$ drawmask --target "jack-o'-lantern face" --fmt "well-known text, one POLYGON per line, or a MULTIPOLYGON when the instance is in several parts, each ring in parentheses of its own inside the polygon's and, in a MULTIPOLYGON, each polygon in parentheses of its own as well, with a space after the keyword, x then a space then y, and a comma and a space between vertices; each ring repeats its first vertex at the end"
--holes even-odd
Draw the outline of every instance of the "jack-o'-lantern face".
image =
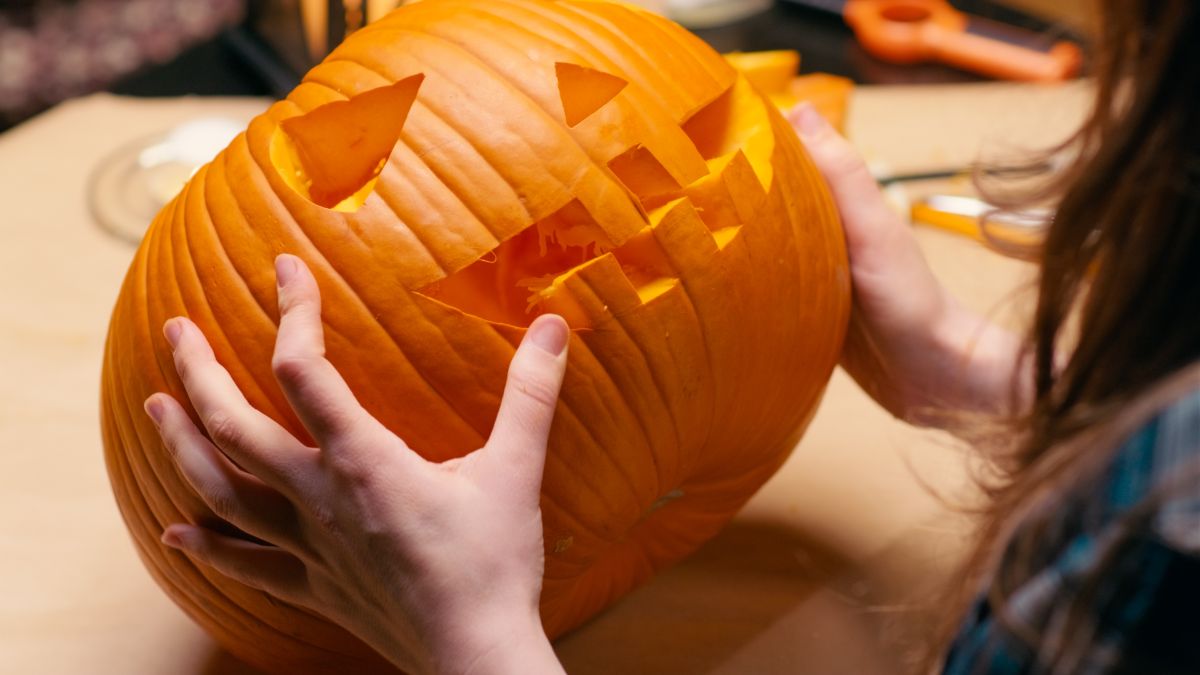
MULTIPOLYGON (((496 243, 487 236, 453 241, 458 248, 430 283, 414 282, 416 291, 493 322, 521 326, 543 311, 565 313, 577 329, 591 324, 564 290, 570 277, 589 264, 623 274, 645 302, 679 281, 649 231, 672 209, 691 205, 722 249, 761 206, 770 182, 773 138, 764 101, 728 69, 674 100, 672 110, 662 105, 646 85, 587 65, 553 60, 578 56, 548 53, 540 60, 499 58, 514 70, 501 74, 493 65, 453 70, 450 78, 440 74, 387 72, 398 80, 283 120, 271 141, 271 161, 290 188, 319 206, 343 213, 356 213, 370 200, 387 201, 375 188, 399 141, 419 156, 465 141, 438 117, 439 106, 462 105, 465 92, 475 91, 480 77, 488 83, 502 106, 522 107, 524 134, 554 141, 573 164, 568 183, 539 157, 511 167, 513 197, 525 207, 525 218, 483 223, 496 243), (542 199, 535 203, 519 191, 524 187, 542 199), (408 133, 404 132, 410 114, 415 115, 408 133), (460 263, 472 255, 477 259, 464 267, 460 263)), ((483 129, 496 125, 494 108, 483 104, 454 110, 466 126, 483 129)), ((445 229, 430 234, 434 239, 448 236, 445 229)))
POLYGON ((542 503, 547 547, 542 619, 550 635, 562 634, 713 535, 782 463, 809 421, 838 357, 849 311, 849 277, 841 231, 828 193, 785 121, 723 59, 677 25, 629 6, 592 0, 425 0, 357 32, 200 172, 151 226, 114 312, 104 371, 104 441, 118 501, 147 564, 168 592, 228 649, 259 667, 280 672, 358 672, 381 666, 364 646, 312 614, 267 599, 160 547, 162 524, 205 517, 204 507, 180 479, 136 406, 153 391, 182 392, 156 330, 168 317, 186 313, 201 326, 251 403, 301 436, 303 432, 268 370, 275 327, 273 257, 284 251, 303 256, 321 283, 328 354, 367 409, 429 460, 456 458, 482 445, 491 430, 512 352, 534 315, 560 312, 572 328, 568 371, 549 444, 542 503))

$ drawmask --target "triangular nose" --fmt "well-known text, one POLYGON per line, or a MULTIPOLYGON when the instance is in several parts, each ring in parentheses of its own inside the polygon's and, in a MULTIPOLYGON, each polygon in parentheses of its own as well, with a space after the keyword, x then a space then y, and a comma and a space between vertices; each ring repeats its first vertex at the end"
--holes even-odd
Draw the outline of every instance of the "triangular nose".
POLYGON ((559 92, 566 122, 569 127, 574 127, 611 100, 628 85, 627 81, 614 75, 583 66, 558 61, 555 66, 559 92))

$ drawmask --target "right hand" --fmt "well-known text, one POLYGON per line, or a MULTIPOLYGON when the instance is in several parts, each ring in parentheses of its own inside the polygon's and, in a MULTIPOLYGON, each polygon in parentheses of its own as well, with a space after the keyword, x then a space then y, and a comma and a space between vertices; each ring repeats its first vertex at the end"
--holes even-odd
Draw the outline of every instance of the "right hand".
POLYGON ((325 354, 320 295, 316 279, 300 259, 281 255, 277 261, 280 322, 272 366, 291 406, 316 444, 311 447, 249 404, 196 325, 180 317, 167 323, 164 331, 171 344, 176 367, 205 434, 179 402, 165 393, 150 397, 145 405, 183 476, 217 516, 255 538, 235 537, 199 524, 174 523, 163 532, 164 543, 246 585, 321 614, 342 625, 407 672, 465 673, 563 673, 539 619, 539 599, 544 569, 540 491, 548 437, 567 360, 568 328, 560 317, 541 316, 531 326, 509 365, 509 379, 491 435, 483 447, 458 459, 437 463, 426 461, 363 408, 325 354))
POLYGON ((809 104, 800 104, 787 115, 830 188, 844 223, 854 289, 854 305, 841 365, 873 399, 897 417, 916 424, 935 425, 946 418, 940 412, 957 411, 1013 413, 1014 377, 1020 360, 1021 340, 959 304, 935 278, 910 228, 886 205, 878 184, 855 149, 809 104))

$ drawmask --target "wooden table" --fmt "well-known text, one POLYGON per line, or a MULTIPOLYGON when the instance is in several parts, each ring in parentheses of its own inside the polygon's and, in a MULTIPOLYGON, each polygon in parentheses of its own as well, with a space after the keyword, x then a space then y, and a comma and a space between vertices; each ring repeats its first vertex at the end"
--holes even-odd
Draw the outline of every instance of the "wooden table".
MULTIPOLYGON (((87 210, 84 187, 97 160, 128 141, 200 115, 221 114, 247 119, 266 104, 257 100, 205 99, 136 100, 100 95, 68 103, 0 137, 0 459, 0 674, 212 675, 252 672, 221 653, 154 585, 134 554, 107 484, 98 427, 98 377, 108 314, 133 248, 96 227, 87 210)), ((839 372, 807 437, 783 469, 722 534, 687 561, 664 573, 558 644, 559 654, 573 673, 897 673, 903 670, 899 653, 931 609, 921 603, 961 549, 963 525, 926 485, 952 496, 963 494, 962 452, 942 437, 896 424, 839 372)), ((1085 96, 1080 88, 1041 89, 994 85, 963 85, 951 89, 861 90, 850 127, 861 146, 899 171, 976 157, 981 139, 1054 140, 1077 120, 1085 96)), ((923 228, 918 235, 940 277, 976 309, 995 310, 1029 277, 1029 268, 997 257, 967 239, 923 228)))

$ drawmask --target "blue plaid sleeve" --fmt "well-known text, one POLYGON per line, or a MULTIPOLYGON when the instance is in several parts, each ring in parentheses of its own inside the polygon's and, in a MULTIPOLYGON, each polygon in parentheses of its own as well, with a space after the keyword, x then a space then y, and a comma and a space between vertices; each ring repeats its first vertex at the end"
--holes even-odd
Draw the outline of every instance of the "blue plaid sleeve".
MULTIPOLYGON (((1057 539, 1044 542, 1046 556, 1037 558, 1040 570, 1009 594, 1005 610, 1018 624, 1039 631, 1049 629, 1066 607, 1077 605, 1083 582, 1092 576, 1123 515, 1171 479, 1185 478, 1182 488, 1160 505, 1153 517, 1106 565, 1105 579, 1084 605, 1091 611, 1096 631, 1088 653, 1081 656, 1075 674, 1084 675, 1107 673, 1200 673, 1200 488, 1195 471, 1200 467, 1200 390, 1167 408, 1122 445, 1100 483, 1064 507, 1057 539)), ((947 657, 943 672, 947 675, 1021 675, 1046 672, 1039 668, 1036 648, 1026 636, 1017 636, 999 619, 985 599, 979 600, 965 621, 947 657)))

